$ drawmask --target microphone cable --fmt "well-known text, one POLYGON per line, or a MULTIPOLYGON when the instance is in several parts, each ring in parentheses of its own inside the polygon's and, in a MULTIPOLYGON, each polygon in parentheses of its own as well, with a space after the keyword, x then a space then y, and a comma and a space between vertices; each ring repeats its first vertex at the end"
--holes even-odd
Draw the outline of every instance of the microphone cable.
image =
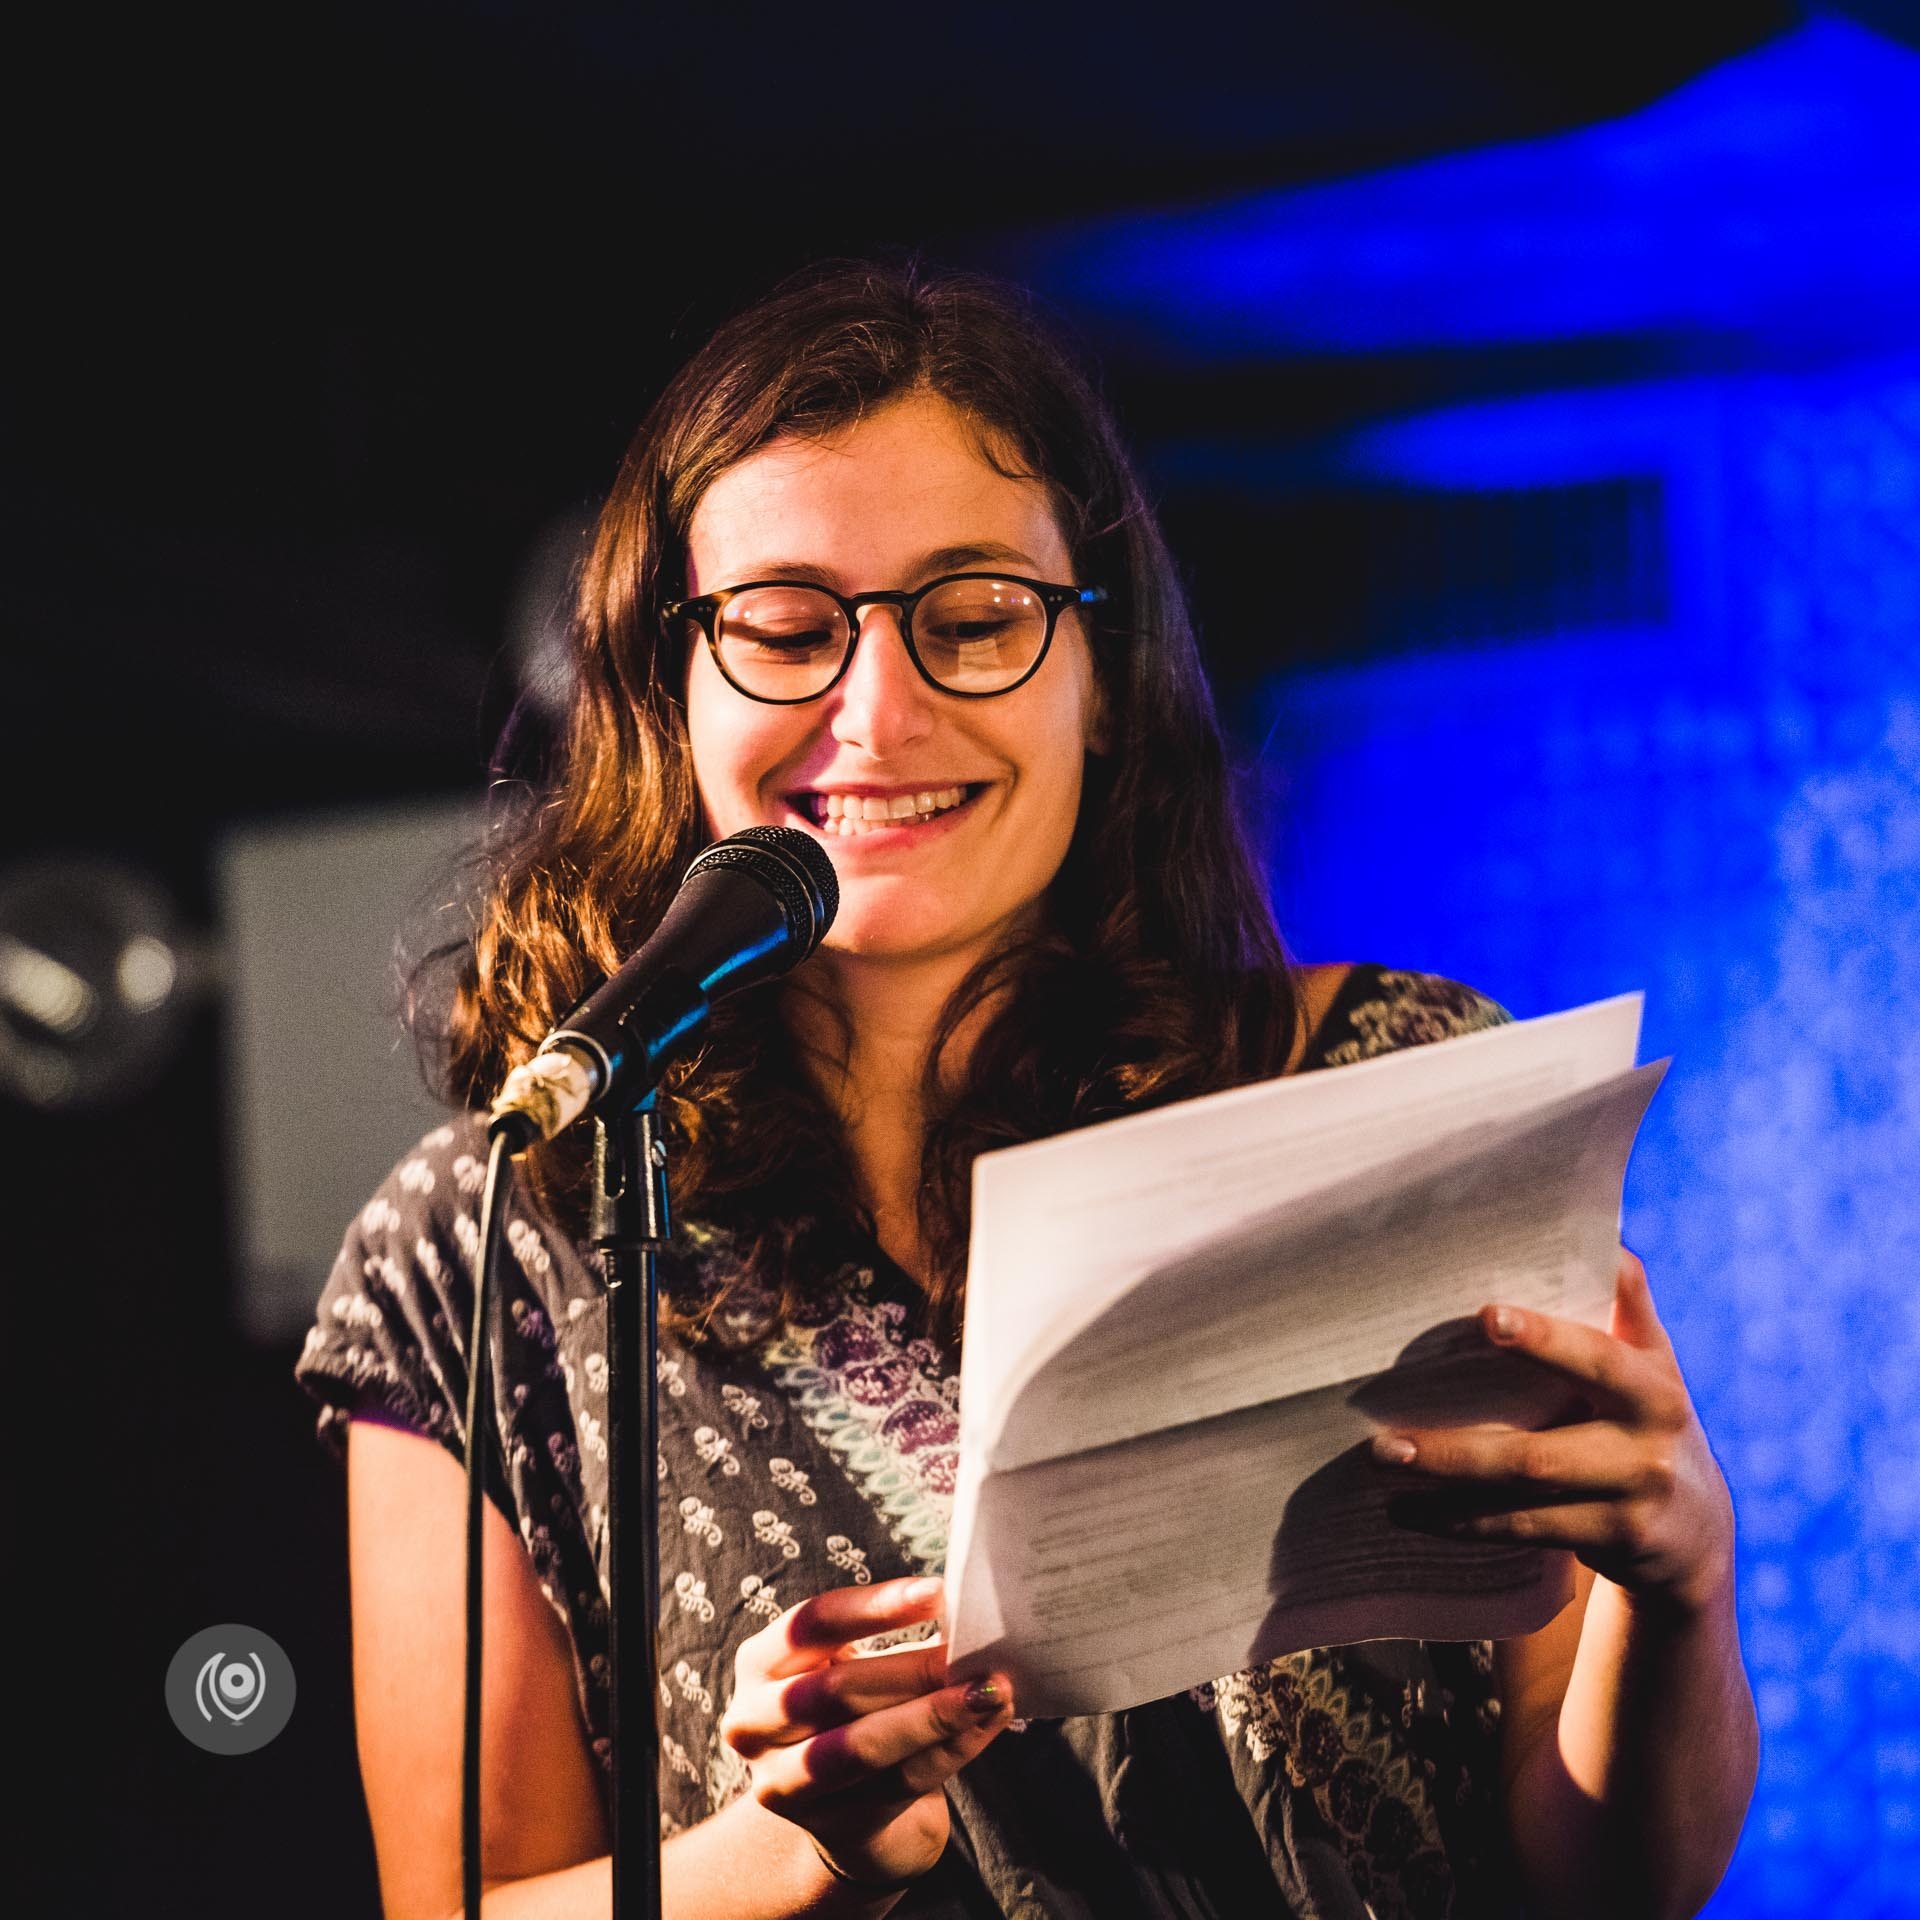
POLYGON ((475 1265, 466 1420, 467 1500, 466 1504, 465 1641, 461 1797, 463 1920, 482 1920, 481 1733, 483 1642, 483 1531, 491 1361, 490 1332, 495 1294, 494 1277, 512 1180, 511 1157, 519 1144, 517 1128, 503 1127, 495 1131, 490 1146, 480 1218, 480 1238, 475 1265))

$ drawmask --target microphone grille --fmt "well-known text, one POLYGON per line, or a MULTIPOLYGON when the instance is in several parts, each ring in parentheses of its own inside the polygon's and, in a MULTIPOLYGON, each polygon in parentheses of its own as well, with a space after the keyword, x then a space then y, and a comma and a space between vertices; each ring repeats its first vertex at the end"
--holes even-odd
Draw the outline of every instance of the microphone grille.
POLYGON ((748 871, 777 901, 803 959, 816 948, 833 921, 839 905, 838 879, 830 858, 817 841, 797 828, 765 825, 747 828, 707 848, 688 866, 686 880, 707 869, 734 865, 748 871))

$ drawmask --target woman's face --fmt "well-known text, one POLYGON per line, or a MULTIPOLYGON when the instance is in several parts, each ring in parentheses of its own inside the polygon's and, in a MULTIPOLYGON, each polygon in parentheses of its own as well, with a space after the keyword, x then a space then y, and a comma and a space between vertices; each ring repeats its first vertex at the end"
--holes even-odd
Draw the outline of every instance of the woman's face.
MULTIPOLYGON (((695 774, 708 832, 720 838, 757 823, 799 827, 821 840, 838 872, 842 899, 828 948, 879 958, 979 957, 1026 917, 1061 867, 1078 815, 1084 753, 1095 744, 1096 691, 1090 650, 1077 611, 1062 613, 1049 653, 1033 677, 1013 691, 980 700, 949 695, 923 681, 906 652, 893 607, 869 606, 847 674, 821 699, 790 707, 754 702, 724 681, 703 643, 691 646, 686 701, 695 774), (935 816, 849 832, 820 823, 823 794, 840 810, 903 794, 939 796, 958 787, 966 797, 935 816)), ((721 475, 700 500, 689 529, 689 594, 699 595, 751 580, 812 580, 843 592, 914 588, 944 573, 993 569, 1075 585, 1063 537, 1041 484, 1002 476, 975 450, 961 417, 941 398, 917 394, 891 404, 824 442, 776 439, 721 475)))

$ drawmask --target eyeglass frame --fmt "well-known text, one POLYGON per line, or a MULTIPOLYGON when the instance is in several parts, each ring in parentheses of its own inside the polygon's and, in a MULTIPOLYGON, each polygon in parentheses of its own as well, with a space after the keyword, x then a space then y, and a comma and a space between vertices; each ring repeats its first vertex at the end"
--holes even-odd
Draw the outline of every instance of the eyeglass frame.
POLYGON ((1049 653, 1060 614, 1071 608, 1098 605, 1109 597, 1103 587, 1073 587, 998 571, 969 570, 940 576, 913 590, 875 590, 848 596, 814 581, 788 578, 750 581, 662 606, 660 617, 664 626, 689 617, 701 628, 716 667, 727 684, 744 697, 765 705, 799 705, 823 698, 848 674, 862 631, 861 608, 881 604, 893 607, 899 616, 900 634, 909 658, 922 680, 937 692, 961 699, 989 699, 1013 692, 1033 678, 1049 653), (1046 629, 1033 661, 1020 676, 1003 687, 980 691, 950 688, 934 677, 920 656, 913 635, 913 615, 920 602, 937 589, 962 580, 997 581, 1031 590, 1046 610, 1046 629), (841 663, 827 683, 813 693, 787 698, 763 695, 741 686, 724 665, 715 620, 727 601, 751 590, 769 588, 807 589, 825 595, 839 606, 848 625, 848 637, 841 663))

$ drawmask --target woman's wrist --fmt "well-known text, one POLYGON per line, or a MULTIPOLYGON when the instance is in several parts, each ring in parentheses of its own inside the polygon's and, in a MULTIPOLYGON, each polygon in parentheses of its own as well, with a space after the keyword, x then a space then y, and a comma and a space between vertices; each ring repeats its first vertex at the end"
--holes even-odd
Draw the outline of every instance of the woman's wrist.
POLYGON ((816 1857, 837 1886, 846 1890, 849 1895, 871 1904, 890 1903, 905 1893, 919 1876, 915 1875, 879 1880, 857 1875, 838 1864, 821 1844, 817 1837, 809 1834, 816 1857))
POLYGON ((878 1920, 898 1903, 902 1891, 860 1886, 836 1871, 807 1829, 767 1809, 750 1792, 737 1797, 719 1812, 676 1834, 661 1850, 665 1912, 737 1920, 788 1920, 803 1914, 819 1920, 878 1920))
POLYGON ((1662 1587, 1636 1590, 1616 1581, 1627 1612, 1643 1627, 1681 1636, 1723 1623, 1733 1615, 1736 1562, 1731 1501, 1728 1497, 1724 1525, 1713 1545, 1703 1550, 1696 1565, 1688 1569, 1684 1577, 1662 1587))

